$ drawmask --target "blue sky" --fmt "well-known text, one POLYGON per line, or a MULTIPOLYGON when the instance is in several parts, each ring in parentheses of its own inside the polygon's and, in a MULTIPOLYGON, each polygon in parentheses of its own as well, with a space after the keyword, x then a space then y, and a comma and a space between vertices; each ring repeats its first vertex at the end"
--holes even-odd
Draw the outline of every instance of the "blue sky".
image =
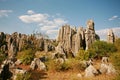
POLYGON ((51 38, 55 38, 56 35, 59 28, 64 24, 71 24, 69 25, 74 26, 78 27, 81 26, 86 27, 86 24, 87 20, 92 19, 94 20, 95 24, 95 28, 99 33, 99 29, 101 32, 102 30, 105 31, 104 29, 111 28, 119 29, 120 31, 120 0, 0 0, 0 31, 8 33, 18 32, 22 33, 29 34, 33 33, 34 30, 38 30, 42 32, 43 33, 48 34, 51 38))

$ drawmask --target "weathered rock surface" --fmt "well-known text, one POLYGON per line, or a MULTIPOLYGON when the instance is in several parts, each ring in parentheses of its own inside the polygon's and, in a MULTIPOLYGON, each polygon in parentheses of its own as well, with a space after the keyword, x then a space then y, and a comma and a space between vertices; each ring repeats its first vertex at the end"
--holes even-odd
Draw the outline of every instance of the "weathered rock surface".
POLYGON ((39 58, 34 58, 34 61, 32 61, 30 67, 33 71, 37 66, 39 70, 41 70, 45 71, 46 69, 46 67, 44 63, 42 62, 41 61, 39 58))
POLYGON ((116 72, 115 68, 114 67, 111 63, 105 64, 106 63, 102 63, 100 67, 100 72, 103 74, 115 74, 116 72))
POLYGON ((87 23, 87 28, 85 32, 85 38, 86 46, 86 50, 90 48, 92 43, 96 40, 95 34, 96 36, 94 28, 94 22, 91 20, 90 19, 87 23))
POLYGON ((107 38, 107 42, 110 43, 114 43, 115 39, 115 36, 112 29, 109 29, 108 31, 107 38))
POLYGON ((18 59, 15 63, 15 65, 19 65, 23 62, 22 61, 18 59))
POLYGON ((23 76, 28 72, 26 70, 18 69, 14 69, 14 74, 12 78, 14 79, 12 80, 16 80, 17 79, 17 75, 20 74, 23 76))
MULTIPOLYGON (((66 25, 62 26, 60 30, 59 31, 58 35, 57 40, 58 41, 60 45, 57 46, 61 47, 60 46, 64 49, 63 50, 65 50, 68 55, 70 54, 69 51, 71 51, 74 55, 75 56, 77 52, 81 49, 80 48, 86 49, 86 50, 90 48, 92 43, 97 39, 99 38, 95 36, 97 36, 94 29, 94 22, 91 20, 90 19, 87 23, 87 28, 85 29, 82 28, 84 27, 79 27, 76 31, 76 28, 71 28, 70 25, 66 25)), ((60 51, 62 52, 64 51, 60 51)))
POLYGON ((93 65, 89 65, 85 70, 85 77, 94 77, 96 73, 97 75, 98 73, 99 72, 95 69, 93 65))

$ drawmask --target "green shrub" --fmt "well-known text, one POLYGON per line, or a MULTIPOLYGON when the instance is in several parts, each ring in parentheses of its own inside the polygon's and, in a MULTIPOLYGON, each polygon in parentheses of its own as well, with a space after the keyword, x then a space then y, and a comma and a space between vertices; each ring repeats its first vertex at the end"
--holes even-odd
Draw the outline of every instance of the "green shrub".
POLYGON ((112 53, 118 50, 116 48, 114 45, 115 44, 108 43, 104 41, 97 41, 93 43, 91 49, 92 50, 96 53, 94 54, 98 54, 97 55, 102 57, 103 56, 109 56, 111 52, 112 53))
POLYGON ((62 64, 57 64, 56 67, 56 71, 65 71, 70 69, 71 68, 71 64, 70 66, 69 62, 65 61, 67 62, 65 62, 62 64))
POLYGON ((7 57, 4 52, 3 54, 3 51, 0 51, 0 62, 1 64, 3 60, 4 61, 7 57))
POLYGON ((65 71, 71 69, 71 61, 68 60, 63 63, 61 63, 61 64, 55 61, 55 60, 50 59, 46 62, 44 63, 47 65, 47 69, 53 71, 65 71))
POLYGON ((111 58, 111 60, 115 67, 117 72, 117 75, 114 80, 120 80, 120 61, 119 63, 120 59, 120 52, 116 52, 118 53, 113 53, 110 58, 111 58))
POLYGON ((80 49, 76 56, 76 59, 81 60, 88 60, 90 56, 89 52, 82 49, 80 49))
POLYGON ((29 73, 25 73, 27 74, 22 75, 24 74, 17 74, 17 76, 16 80, 30 80, 31 74, 29 73))
POLYGON ((26 65, 31 63, 31 62, 34 58, 34 50, 30 49, 22 51, 21 51, 18 56, 24 65, 25 63, 26 65))
POLYGON ((114 42, 114 44, 119 52, 120 50, 120 38, 118 39, 114 42))

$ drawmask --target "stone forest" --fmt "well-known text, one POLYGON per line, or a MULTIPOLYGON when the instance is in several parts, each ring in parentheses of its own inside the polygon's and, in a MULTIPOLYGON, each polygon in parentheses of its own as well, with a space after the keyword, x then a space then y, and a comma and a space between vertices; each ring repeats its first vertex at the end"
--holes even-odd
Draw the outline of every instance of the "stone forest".
POLYGON ((94 26, 95 24, 93 20, 88 20, 86 24, 86 28, 80 27, 77 30, 75 26, 74 28, 69 25, 65 24, 60 28, 56 39, 50 39, 42 37, 37 38, 35 34, 28 35, 15 32, 12 34, 7 34, 3 32, 0 32, 0 80, 120 80, 120 72, 119 74, 120 66, 120 45, 120 38, 117 38, 111 28, 106 35, 106 41, 102 41, 99 36, 95 32, 95 28, 94 26))

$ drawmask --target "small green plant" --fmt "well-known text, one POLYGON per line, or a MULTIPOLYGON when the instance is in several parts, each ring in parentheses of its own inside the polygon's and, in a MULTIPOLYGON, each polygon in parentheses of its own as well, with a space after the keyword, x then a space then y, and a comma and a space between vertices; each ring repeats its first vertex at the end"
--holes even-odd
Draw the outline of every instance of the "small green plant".
POLYGON ((16 80, 30 80, 31 74, 29 73, 25 73, 27 74, 22 75, 24 74, 17 74, 17 76, 16 80))
POLYGON ((88 60, 90 56, 89 52, 84 50, 85 49, 80 49, 78 53, 77 54, 76 59, 81 60, 88 60))
POLYGON ((111 58, 111 60, 115 67, 117 72, 117 74, 114 80, 120 80, 120 61, 119 63, 120 59, 120 52, 115 52, 117 53, 113 53, 110 58, 111 58))
POLYGON ((114 43, 115 47, 116 45, 117 51, 120 51, 120 38, 118 38, 114 43))
POLYGON ((31 62, 34 58, 34 50, 30 49, 26 50, 21 51, 19 55, 18 56, 22 62, 22 63, 26 65, 31 63, 31 62))
POLYGON ((65 62, 62 64, 57 64, 56 67, 56 71, 65 71, 70 69, 71 67, 69 63, 70 62, 65 62))
POLYGON ((3 51, 0 51, 0 62, 1 64, 3 60, 4 61, 7 57, 3 51))
POLYGON ((91 50, 93 50, 95 54, 96 54, 101 57, 104 56, 110 56, 112 54, 109 54, 117 51, 117 50, 115 46, 113 45, 115 44, 104 42, 106 41, 97 41, 93 43, 91 47, 91 50))

